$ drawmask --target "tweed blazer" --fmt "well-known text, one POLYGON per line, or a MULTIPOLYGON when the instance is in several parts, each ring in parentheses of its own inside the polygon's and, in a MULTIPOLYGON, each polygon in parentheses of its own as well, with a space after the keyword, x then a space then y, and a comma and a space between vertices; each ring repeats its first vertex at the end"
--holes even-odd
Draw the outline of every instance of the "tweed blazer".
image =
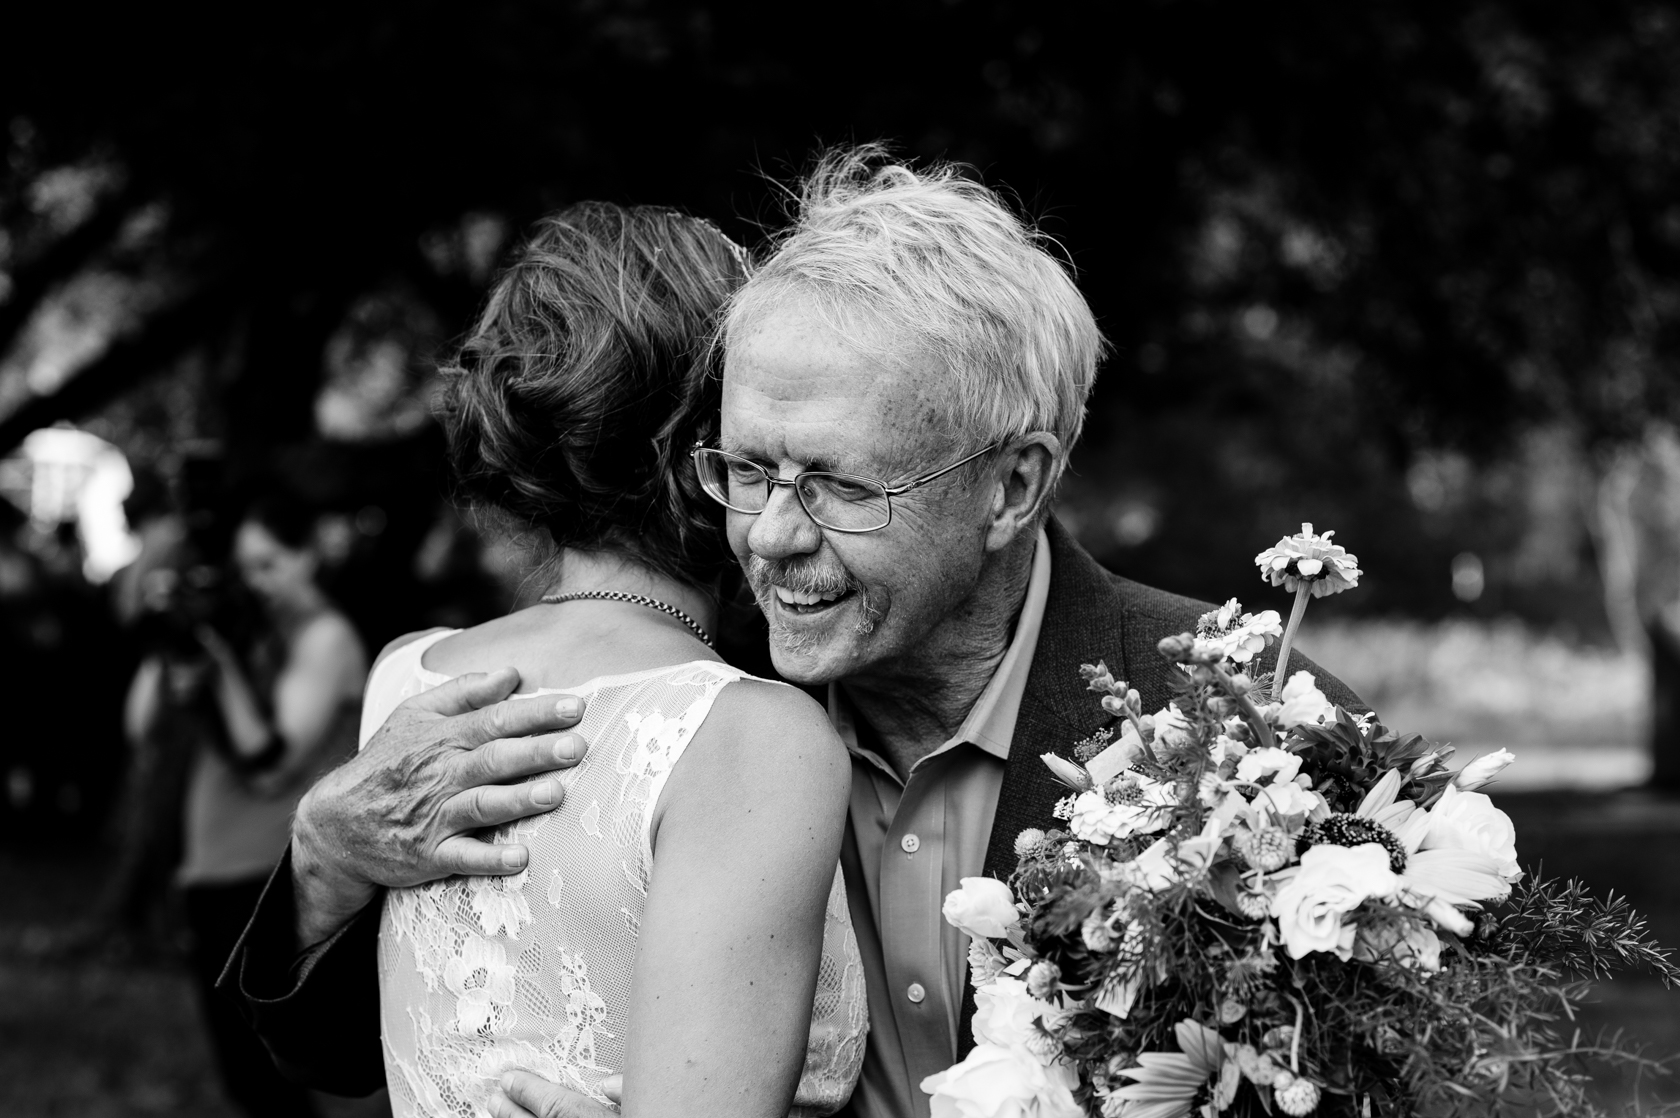
MULTIPOLYGON (((1071 757, 1074 744, 1115 723, 1078 672, 1081 664, 1104 660, 1116 677, 1139 691, 1144 711, 1156 711, 1171 701, 1170 676, 1177 669, 1157 653, 1156 644, 1164 637, 1194 631, 1198 619, 1214 605, 1159 590, 1111 573, 1098 564, 1053 517, 1046 526, 1051 550, 1051 580, 1042 627, 1010 748, 982 873, 1006 881, 1015 868, 1014 838, 1025 828, 1050 829, 1054 804, 1068 793, 1040 759, 1045 752, 1071 757)), ((1298 652, 1291 652, 1288 671, 1311 670, 1327 699, 1357 714, 1369 709, 1349 688, 1298 652)), ((973 990, 966 990, 959 1032, 961 1053, 972 1049, 973 990)))

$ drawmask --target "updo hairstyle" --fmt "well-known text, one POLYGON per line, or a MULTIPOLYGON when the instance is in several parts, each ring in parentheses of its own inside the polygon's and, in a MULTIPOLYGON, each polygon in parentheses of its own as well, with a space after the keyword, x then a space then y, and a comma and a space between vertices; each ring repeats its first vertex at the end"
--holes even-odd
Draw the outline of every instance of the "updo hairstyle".
POLYGON ((556 546, 624 552, 658 571, 704 587, 721 572, 728 558, 719 506, 702 494, 689 459, 690 446, 714 431, 720 398, 708 340, 721 307, 745 275, 745 253, 709 222, 663 208, 584 201, 542 219, 490 293, 486 306, 454 362, 444 368, 443 419, 454 473, 467 498, 500 507, 527 524, 548 530, 556 546))

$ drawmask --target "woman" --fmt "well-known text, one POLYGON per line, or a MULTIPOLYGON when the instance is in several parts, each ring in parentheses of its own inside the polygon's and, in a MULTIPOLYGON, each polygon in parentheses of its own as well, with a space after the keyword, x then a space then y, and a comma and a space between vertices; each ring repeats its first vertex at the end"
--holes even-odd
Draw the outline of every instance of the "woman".
POLYGON ((245 664, 217 630, 201 623, 196 633, 206 655, 191 663, 160 656, 143 663, 131 695, 131 720, 137 725, 171 723, 198 741, 184 810, 183 861, 177 874, 193 939, 193 967, 224 1085, 232 1099, 250 1115, 297 1115, 315 1112, 304 1092, 281 1077, 235 1007, 213 992, 213 985, 261 893, 262 886, 289 839, 290 818, 303 792, 325 771, 352 753, 360 691, 367 674, 366 652, 354 629, 317 585, 312 513, 296 501, 276 496, 256 503, 244 516, 234 540, 234 563, 268 623, 245 664), (200 686, 208 691, 208 702, 187 701, 200 686), (181 719, 196 708, 209 717, 181 719))
POLYGON ((832 1112, 846 1101, 861 1064, 866 1023, 861 970, 837 867, 850 776, 847 757, 819 707, 796 689, 750 678, 712 651, 718 583, 728 561, 716 511, 688 467, 687 450, 714 420, 718 402, 703 359, 713 316, 742 274, 741 252, 710 224, 666 210, 576 205, 542 221, 494 292, 447 380, 444 417, 458 478, 466 493, 550 534, 557 549, 542 603, 469 630, 435 630, 393 642, 370 678, 362 722, 364 742, 402 699, 459 674, 516 666, 528 688, 585 695, 589 757, 573 771, 537 779, 566 790, 559 808, 501 831, 530 848, 528 869, 513 878, 454 878, 388 894, 380 934, 382 1029, 393 1108, 397 1115, 472 1116, 509 1105, 495 1095, 498 1076, 519 1066, 604 1101, 602 1080, 621 1071, 626 1115, 729 1116, 832 1112))

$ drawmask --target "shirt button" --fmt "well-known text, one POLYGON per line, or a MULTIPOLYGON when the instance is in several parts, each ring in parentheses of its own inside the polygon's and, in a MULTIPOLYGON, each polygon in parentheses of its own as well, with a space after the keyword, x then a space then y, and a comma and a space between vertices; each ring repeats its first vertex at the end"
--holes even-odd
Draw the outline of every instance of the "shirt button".
POLYGON ((920 841, 918 836, 912 833, 904 835, 901 840, 901 847, 907 853, 914 853, 918 851, 920 846, 920 841))
POLYGON ((910 1002, 915 1004, 919 1004, 925 999, 926 993, 925 988, 919 983, 911 983, 907 989, 906 994, 910 1002))

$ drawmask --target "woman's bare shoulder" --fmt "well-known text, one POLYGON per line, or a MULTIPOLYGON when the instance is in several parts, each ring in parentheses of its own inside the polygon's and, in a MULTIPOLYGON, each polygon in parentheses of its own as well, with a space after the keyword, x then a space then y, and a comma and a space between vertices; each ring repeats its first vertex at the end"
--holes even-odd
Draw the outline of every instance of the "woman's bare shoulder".
POLYGON ((822 707, 809 696, 789 685, 744 678, 723 689, 689 749, 697 753, 701 766, 729 779, 748 778, 754 784, 760 779, 777 784, 805 784, 813 794, 824 795, 842 780, 849 785, 849 765, 844 747, 822 707), (801 773, 801 781, 785 781, 789 772, 801 773))

